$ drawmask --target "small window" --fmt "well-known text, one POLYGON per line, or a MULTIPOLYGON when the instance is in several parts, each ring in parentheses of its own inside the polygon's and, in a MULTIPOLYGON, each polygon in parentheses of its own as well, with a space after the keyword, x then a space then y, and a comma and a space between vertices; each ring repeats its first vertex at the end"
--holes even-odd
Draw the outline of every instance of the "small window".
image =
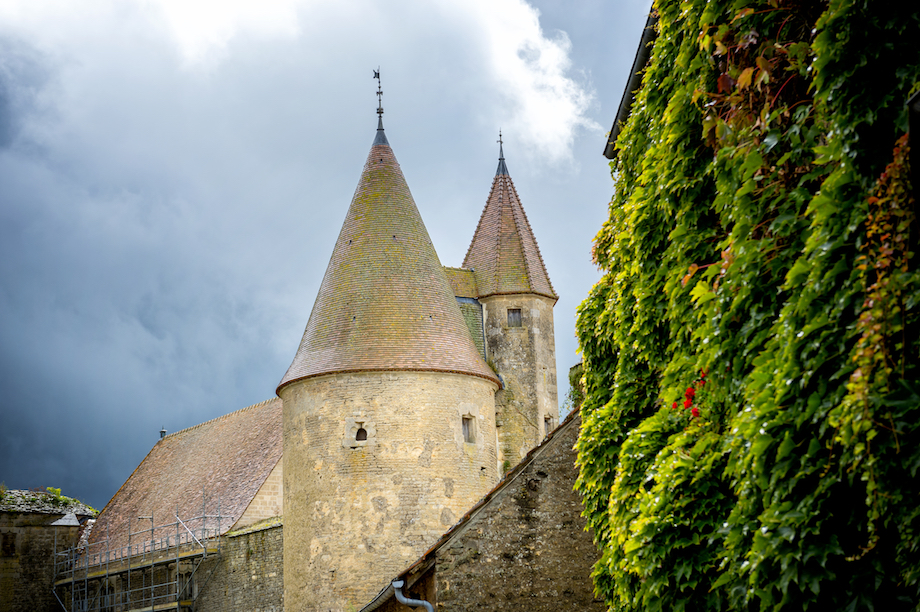
POLYGON ((350 417, 345 419, 345 428, 342 443, 343 447, 351 449, 358 449, 375 443, 376 439, 376 425, 374 421, 366 420, 367 416, 350 417))
POLYGON ((544 419, 544 435, 548 435, 552 429, 552 417, 550 416, 545 416, 544 419))
POLYGON ((521 309, 517 308, 518 309, 508 309, 508 327, 522 327, 522 320, 521 309))
POLYGON ((462 430, 465 443, 471 443, 475 442, 474 431, 474 422, 472 417, 466 417, 466 416, 462 418, 462 430))

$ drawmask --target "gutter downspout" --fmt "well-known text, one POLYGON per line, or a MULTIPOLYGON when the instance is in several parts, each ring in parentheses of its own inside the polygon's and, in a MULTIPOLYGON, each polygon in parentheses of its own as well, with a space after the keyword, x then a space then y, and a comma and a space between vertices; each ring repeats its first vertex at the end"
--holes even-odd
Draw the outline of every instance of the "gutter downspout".
POLYGON ((399 603, 406 605, 412 608, 424 607, 427 612, 434 612, 432 604, 426 601, 406 598, 403 594, 401 590, 404 585, 403 580, 393 581, 392 585, 396 597, 399 603))

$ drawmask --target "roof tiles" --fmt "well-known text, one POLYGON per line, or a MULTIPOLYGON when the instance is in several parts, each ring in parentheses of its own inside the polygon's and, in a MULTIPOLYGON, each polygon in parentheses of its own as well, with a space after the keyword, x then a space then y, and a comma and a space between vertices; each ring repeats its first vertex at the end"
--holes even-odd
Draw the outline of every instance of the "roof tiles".
MULTIPOLYGON (((105 549, 104 542, 108 535, 108 550, 114 551, 127 545, 129 520, 133 545, 150 538, 148 534, 135 533, 150 527, 150 520, 138 517, 153 517, 154 526, 174 524, 176 510, 183 520, 201 516, 204 508, 209 516, 221 513, 220 532, 227 532, 244 512, 282 455, 282 401, 275 398, 169 435, 157 442, 142 462, 100 513, 89 542, 105 549)), ((156 538, 176 534, 162 528, 155 533, 156 538)), ((217 528, 217 519, 209 519, 207 528, 217 528)), ((201 523, 189 526, 197 531, 201 523)))
POLYGON ((474 299, 480 297, 476 286, 475 273, 471 270, 445 266, 444 270, 449 282, 456 297, 470 298, 474 299))
POLYGON ((368 157, 294 360, 279 385, 279 390, 291 382, 309 377, 339 372, 387 370, 445 371, 474 375, 498 382, 494 373, 483 361, 468 331, 447 278, 392 150, 379 133, 368 157))
POLYGON ((463 268, 474 269, 480 298, 500 294, 529 293, 557 299, 547 273, 535 238, 502 156, 485 207, 463 263, 463 268))

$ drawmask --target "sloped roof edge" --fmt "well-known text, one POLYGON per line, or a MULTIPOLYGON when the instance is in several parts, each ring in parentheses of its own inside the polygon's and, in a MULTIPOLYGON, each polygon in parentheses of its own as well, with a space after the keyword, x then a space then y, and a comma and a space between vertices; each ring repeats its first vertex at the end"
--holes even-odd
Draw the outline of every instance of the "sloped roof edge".
POLYGON ((557 298, 537 241, 525 210, 510 174, 497 174, 494 178, 475 231, 463 261, 463 268, 474 269, 481 297, 498 294, 529 293, 557 298))
MULTIPOLYGON (((99 515, 99 529, 95 529, 88 545, 97 546, 104 542, 107 549, 120 550, 129 536, 131 518, 139 514, 139 508, 144 508, 142 514, 160 517, 182 512, 179 516, 198 518, 196 512, 207 513, 202 504, 215 502, 214 498, 204 498, 208 488, 221 490, 216 499, 220 516, 228 519, 227 523, 219 522, 220 533, 229 531, 274 468, 281 456, 281 400, 273 398, 181 430, 158 440, 119 488, 99 515), (191 502, 201 490, 202 502, 191 502)), ((159 533, 168 524, 162 523, 150 527, 159 533)))
MULTIPOLYGON (((580 410, 573 410, 558 427, 548 434, 541 444, 530 450, 524 458, 501 479, 492 490, 487 493, 425 552, 418 559, 390 581, 368 604, 361 608, 359 612, 371 612, 382 606, 393 593, 392 581, 406 579, 410 573, 423 568, 427 570, 434 561, 433 555, 440 549, 462 533, 471 520, 477 516, 497 494, 501 492, 517 479, 529 465, 545 451, 551 441, 563 430, 572 427, 574 423, 580 423, 580 410)), ((407 582, 406 587, 413 586, 407 582)))
POLYGON ((124 488, 144 463, 156 447, 163 439, 190 431, 221 419, 225 419, 234 414, 250 409, 263 406, 270 402, 275 401, 275 398, 271 398, 215 418, 168 434, 156 442, 151 448, 140 463, 135 468, 126 480, 122 484, 99 513, 100 517, 103 514, 113 501, 117 498, 124 488))
POLYGON ((226 419, 241 412, 261 407, 276 400, 276 398, 271 398, 257 403, 217 417, 177 431, 166 434, 166 438, 188 432, 213 423, 220 420, 226 419))
POLYGON ((651 52, 651 44, 657 36, 656 26, 658 18, 657 11, 651 9, 630 71, 630 76, 624 91, 603 153, 606 158, 613 160, 616 156, 615 143, 622 127, 630 115, 636 92, 641 85, 641 74, 649 60, 651 52))

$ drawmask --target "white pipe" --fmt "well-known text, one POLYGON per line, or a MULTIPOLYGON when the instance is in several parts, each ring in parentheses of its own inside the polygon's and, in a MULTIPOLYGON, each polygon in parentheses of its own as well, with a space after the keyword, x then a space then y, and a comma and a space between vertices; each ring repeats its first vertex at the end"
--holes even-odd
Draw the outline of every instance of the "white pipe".
POLYGON ((427 612, 434 612, 433 606, 428 601, 412 599, 407 598, 402 594, 401 590, 404 585, 403 581, 399 580, 392 583, 397 600, 402 604, 413 608, 424 607, 427 612))

